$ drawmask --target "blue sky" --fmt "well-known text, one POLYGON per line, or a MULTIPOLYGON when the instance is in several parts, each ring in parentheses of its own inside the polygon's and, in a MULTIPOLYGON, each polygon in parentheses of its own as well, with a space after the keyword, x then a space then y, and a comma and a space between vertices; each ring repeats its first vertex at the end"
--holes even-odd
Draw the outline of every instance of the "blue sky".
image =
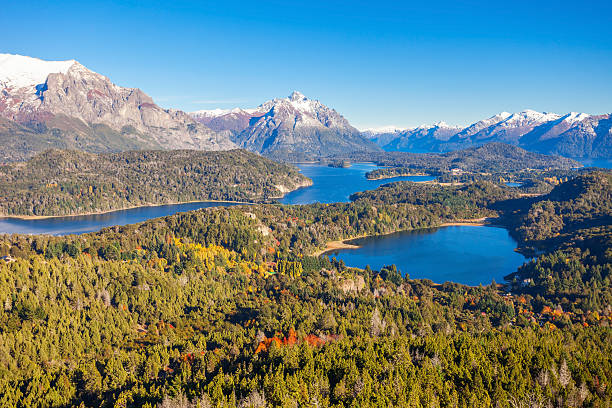
POLYGON ((162 106, 188 110, 255 106, 273 97, 284 97, 295 89, 336 109, 358 127, 391 125, 410 126, 444 120, 451 124, 466 124, 502 111, 517 111, 529 108, 541 111, 603 113, 612 112, 612 1, 463 1, 459 2, 317 1, 250 1, 246 2, 166 1, 41 1, 3 0, 0 12, 0 51, 56 60, 73 58, 123 86, 140 87, 162 106))

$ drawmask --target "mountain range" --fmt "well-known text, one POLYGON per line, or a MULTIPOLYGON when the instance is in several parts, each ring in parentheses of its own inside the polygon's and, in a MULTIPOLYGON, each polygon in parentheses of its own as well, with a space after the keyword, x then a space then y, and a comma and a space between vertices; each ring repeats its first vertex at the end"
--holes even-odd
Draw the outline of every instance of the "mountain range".
POLYGON ((296 91, 287 97, 273 99, 251 109, 205 110, 190 113, 158 106, 152 98, 139 89, 117 86, 108 78, 85 67, 76 61, 47 61, 20 55, 0 54, 0 162, 25 160, 38 152, 53 148, 82 150, 97 153, 149 149, 163 149, 225 150, 241 147, 279 160, 300 161, 344 154, 386 151, 442 152, 497 142, 512 144, 536 152, 586 158, 612 158, 612 120, 610 115, 591 115, 580 113, 560 115, 529 110, 512 114, 504 112, 477 122, 465 128, 450 126, 443 122, 432 125, 405 129, 389 128, 360 131, 335 110, 296 91))
POLYGON ((283 160, 309 160, 342 152, 381 151, 378 146, 366 138, 335 110, 294 91, 289 97, 271 100, 254 109, 217 110, 196 112, 191 115, 179 110, 160 108, 149 96, 139 89, 116 86, 109 78, 88 69, 76 61, 47 61, 20 55, 0 54, 0 162, 24 160, 38 152, 53 148, 82 150, 96 153, 146 149, 167 149, 224 150, 240 147, 271 157, 283 160))
POLYGON ((612 158, 612 119, 610 114, 602 115, 592 115, 574 112, 563 115, 526 110, 516 113, 503 112, 475 123, 464 128, 449 126, 442 122, 435 125, 404 129, 388 128, 364 130, 363 134, 387 151, 434 152, 450 151, 495 142, 500 142, 518 146, 536 152, 582 158, 612 158))
POLYGON ((19 55, 0 54, 0 161, 20 160, 32 156, 35 152, 53 147, 77 149, 94 152, 106 152, 139 149, 176 149, 225 150, 237 147, 229 140, 228 132, 216 132, 200 124, 183 111, 161 108, 140 89, 120 87, 112 83, 107 77, 89 70, 75 60, 63 61, 47 61, 19 55))

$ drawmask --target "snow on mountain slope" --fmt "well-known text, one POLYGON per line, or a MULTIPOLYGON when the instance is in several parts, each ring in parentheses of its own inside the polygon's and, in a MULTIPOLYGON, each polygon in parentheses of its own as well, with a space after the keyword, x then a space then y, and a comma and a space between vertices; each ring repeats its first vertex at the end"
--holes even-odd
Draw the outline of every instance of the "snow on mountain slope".
POLYGON ((209 118, 213 118, 220 117, 226 115, 236 115, 245 113, 250 114, 256 113, 258 110, 257 108, 251 109, 236 108, 230 109, 223 109, 218 108, 210 110, 202 110, 194 111, 189 114, 194 117, 209 118))
POLYGON ((441 121, 433 125, 422 125, 416 128, 407 129, 399 133, 393 139, 388 141, 383 145, 383 149, 389 151, 401 151, 420 152, 433 151, 437 143, 445 142, 463 129, 461 127, 449 126, 446 122, 441 121))
MULTIPOLYGON (((216 150, 235 148, 235 144, 229 140, 229 134, 216 132, 201 124, 180 110, 164 109, 155 104, 152 98, 137 88, 126 88, 115 85, 109 78, 88 69, 76 61, 48 61, 17 55, 1 54, 0 59, 0 116, 33 131, 24 154, 32 154, 45 147, 72 148, 96 152, 144 148, 216 150), (50 137, 51 141, 41 142, 50 137)), ((1 134, 0 141, 5 142, 1 149, 20 141, 11 139, 11 134, 1 134)))
POLYGON ((561 118, 564 122, 573 123, 580 122, 590 117, 591 115, 585 113, 571 112, 570 113, 566 115, 561 118))
POLYGON ((561 116, 553 113, 541 113, 536 111, 530 110, 526 110, 521 112, 515 113, 511 115, 507 118, 496 125, 506 127, 518 127, 535 125, 544 123, 553 120, 559 119, 561 116))
POLYGON ((538 143, 546 140, 555 138, 572 128, 577 126, 581 122, 589 118, 588 114, 573 112, 563 116, 554 115, 552 119, 543 123, 521 136, 520 143, 525 144, 538 143))
POLYGON ((583 113, 572 112, 562 116, 554 113, 543 113, 532 110, 525 111, 514 113, 503 112, 475 123, 463 129, 445 127, 443 123, 406 130, 396 133, 378 133, 368 131, 365 135, 388 151, 407 151, 416 152, 439 151, 450 151, 495 142, 510 143, 536 152, 561 154, 573 157, 587 157, 604 158, 612 156, 612 139, 610 114, 596 116, 583 113))
POLYGON ((253 116, 260 116, 264 113, 259 112, 258 108, 251 109, 235 108, 233 109, 225 109, 203 110, 190 113, 191 117, 198 122, 205 125, 211 129, 219 132, 228 131, 235 134, 240 132, 250 125, 248 124, 253 116))
POLYGON ((380 150, 375 144, 368 140, 341 115, 333 109, 326 106, 317 100, 310 99, 295 90, 288 98, 274 99, 263 104, 257 109, 261 112, 265 112, 262 116, 254 117, 250 120, 249 126, 237 135, 234 140, 243 147, 279 158, 302 159, 326 156, 333 154, 361 151, 375 151, 380 150))
POLYGON ((507 112, 503 112, 469 126, 454 136, 449 140, 447 145, 440 147, 446 150, 450 150, 467 147, 476 144, 481 144, 489 142, 500 142, 518 145, 520 138, 542 124, 559 119, 560 115, 549 113, 542 113, 531 110, 524 111, 511 114, 507 112))
POLYGON ((342 116, 337 112, 316 100, 308 98, 298 91, 294 91, 287 97, 270 100, 253 109, 246 109, 199 111, 191 113, 193 118, 216 130, 230 130, 233 134, 233 140, 244 148, 281 159, 299 160, 325 156, 342 152, 363 151, 375 151, 379 149, 375 144, 368 140, 342 116))
POLYGON ((25 56, 9 54, 0 54, 0 88, 15 89, 29 87, 36 89, 37 85, 44 84, 48 76, 52 73, 60 73, 65 74, 73 65, 77 63, 75 60, 59 61, 46 61, 36 58, 25 56))
POLYGON ((508 112, 502 112, 498 114, 483 120, 477 122, 467 127, 457 134, 457 138, 465 138, 473 135, 491 126, 499 123, 505 120, 512 115, 508 112))
POLYGON ((369 138, 371 136, 375 136, 381 134, 387 134, 398 133, 406 130, 410 128, 403 128, 391 125, 390 126, 386 126, 374 128, 367 128, 361 129, 362 134, 369 138))

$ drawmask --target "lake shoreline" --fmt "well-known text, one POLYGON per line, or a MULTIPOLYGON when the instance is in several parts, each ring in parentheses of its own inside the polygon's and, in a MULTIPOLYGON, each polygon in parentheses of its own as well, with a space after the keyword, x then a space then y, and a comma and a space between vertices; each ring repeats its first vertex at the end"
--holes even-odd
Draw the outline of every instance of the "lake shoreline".
MULTIPOLYGON (((366 173, 366 179, 374 181, 381 180, 391 179, 401 177, 436 177, 434 176, 429 174, 423 173, 401 173, 403 174, 391 175, 383 175, 372 178, 368 177, 366 173)), ((427 181, 418 181, 422 183, 427 181)))
POLYGON ((132 206, 97 212, 87 212, 75 214, 42 216, 36 215, 1 215, 0 219, 33 220, 39 220, 59 218, 68 218, 84 216, 101 215, 117 212, 142 208, 159 207, 169 205, 179 205, 195 203, 220 203, 237 204, 248 205, 259 204, 255 202, 248 202, 224 200, 191 200, 189 201, 173 202, 153 204, 147 204, 132 206))
POLYGON ((495 218, 483 217, 478 219, 464 220, 459 220, 451 222, 443 223, 439 225, 440 227, 459 226, 487 226, 491 225, 491 221, 495 218))
MULTIPOLYGON (((270 199, 279 200, 283 199, 287 194, 303 189, 314 186, 314 182, 309 178, 307 178, 307 180, 301 183, 298 183, 293 190, 289 190, 283 191, 283 190, 279 188, 279 190, 283 193, 281 194, 282 195, 269 197, 270 199)), ((259 203, 254 203, 257 204, 261 204, 259 203)))
MULTIPOLYGON (((211 200, 194 200, 173 202, 144 204, 125 207, 96 212, 86 212, 74 214, 60 215, 0 215, 0 219, 33 220, 38 220, 85 216, 102 215, 116 212, 136 209, 141 208, 159 207, 169 205, 179 205, 197 203, 222 203, 242 205, 265 204, 264 202, 250 201, 252 202, 243 201, 221 200, 211 200)), ((284 198, 287 194, 300 189, 309 187, 313 185, 313 182, 310 178, 305 181, 297 184, 295 189, 286 191, 279 188, 282 193, 280 196, 276 196, 268 197, 269 200, 278 200, 284 198)))
POLYGON ((330 241, 326 243, 326 248, 318 250, 311 255, 317 257, 336 250, 343 249, 358 249, 363 246, 348 243, 357 239, 384 236, 406 231, 415 231, 425 229, 431 229, 443 227, 460 226, 493 226, 492 221, 497 218, 487 217, 481 217, 483 218, 464 220, 458 220, 453 222, 449 222, 429 227, 395 231, 384 234, 364 235, 348 238, 341 240, 330 241))

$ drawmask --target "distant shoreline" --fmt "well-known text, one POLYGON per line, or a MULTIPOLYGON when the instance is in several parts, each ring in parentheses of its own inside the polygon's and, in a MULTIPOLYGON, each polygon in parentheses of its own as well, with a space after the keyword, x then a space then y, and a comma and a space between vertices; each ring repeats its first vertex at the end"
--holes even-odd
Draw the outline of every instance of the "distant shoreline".
POLYGON ((374 237, 389 235, 399 232, 410 231, 415 231, 423 229, 429 229, 442 227, 459 226, 492 226, 491 221, 496 218, 484 217, 476 219, 459 220, 452 222, 444 223, 428 227, 405 230, 400 230, 384 234, 364 235, 347 238, 342 240, 330 241, 326 243, 326 247, 313 253, 312 256, 317 257, 339 249, 358 249, 363 246, 347 243, 350 241, 363 238, 374 237))
POLYGON ((369 178, 366 174, 366 179, 374 181, 379 180, 389 179, 401 177, 424 177, 428 176, 433 177, 432 175, 424 173, 401 173, 403 174, 391 175, 381 175, 374 178, 369 178))
POLYGON ((458 226, 484 226, 491 225, 491 222, 489 222, 493 219, 489 217, 483 217, 478 219, 464 220, 459 220, 452 222, 444 223, 438 226, 441 226, 439 227, 458 226))
POLYGON ((131 206, 108 210, 97 212, 87 212, 75 214, 42 216, 36 215, 4 215, 0 216, 0 219, 36 220, 59 218, 77 217, 81 216, 102 215, 110 213, 135 209, 140 208, 157 207, 169 205, 178 205, 194 203, 225 203, 249 205, 258 204, 253 202, 248 202, 224 200, 192 200, 188 201, 174 202, 151 204, 147 204, 131 206))
POLYGON ((443 186, 460 186, 464 184, 463 182, 439 182, 434 179, 435 180, 415 181, 415 183, 426 184, 431 184, 443 186))
MULTIPOLYGON (((114 212, 129 210, 140 208, 155 207, 170 205, 178 205, 194 203, 217 203, 240 204, 245 205, 262 204, 261 202, 251 201, 253 202, 225 200, 209 200, 203 199, 201 200, 195 200, 161 203, 136 205, 96 212, 87 212, 75 214, 61 215, 0 215, 0 219, 37 220, 47 219, 85 216, 96 215, 102 215, 114 212)), ((295 189, 286 191, 279 188, 282 194, 278 196, 271 196, 266 199, 275 200, 282 199, 285 195, 297 190, 308 187, 313 185, 312 180, 308 179, 306 181, 297 184, 295 189)))

